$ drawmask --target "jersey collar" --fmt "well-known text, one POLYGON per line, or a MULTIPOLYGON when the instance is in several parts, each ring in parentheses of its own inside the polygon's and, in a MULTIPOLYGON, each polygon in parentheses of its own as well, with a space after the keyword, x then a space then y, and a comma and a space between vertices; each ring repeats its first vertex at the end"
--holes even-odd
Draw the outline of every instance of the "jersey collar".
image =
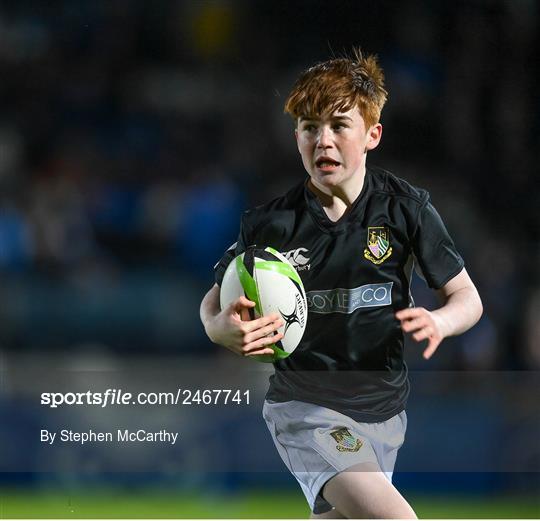
POLYGON ((365 204, 366 199, 366 195, 371 190, 372 184, 371 174, 369 168, 366 168, 366 172, 362 189, 360 193, 346 213, 337 221, 330 220, 323 208, 319 199, 308 187, 309 177, 304 183, 304 194, 308 210, 314 218, 318 225, 326 231, 337 232, 343 231, 349 223, 354 221, 358 215, 360 215, 365 204))

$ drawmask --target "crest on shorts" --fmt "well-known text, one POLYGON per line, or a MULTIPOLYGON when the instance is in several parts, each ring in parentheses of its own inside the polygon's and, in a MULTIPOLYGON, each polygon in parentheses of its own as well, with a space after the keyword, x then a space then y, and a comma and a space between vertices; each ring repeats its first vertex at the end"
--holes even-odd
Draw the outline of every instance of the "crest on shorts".
POLYGON ((367 248, 364 249, 364 257, 377 265, 385 261, 392 253, 392 247, 390 247, 390 236, 388 227, 368 227, 367 238, 367 248))
POLYGON ((356 452, 363 446, 363 441, 355 437, 351 434, 347 428, 340 428, 330 433, 331 435, 337 442, 336 449, 341 452, 356 452))

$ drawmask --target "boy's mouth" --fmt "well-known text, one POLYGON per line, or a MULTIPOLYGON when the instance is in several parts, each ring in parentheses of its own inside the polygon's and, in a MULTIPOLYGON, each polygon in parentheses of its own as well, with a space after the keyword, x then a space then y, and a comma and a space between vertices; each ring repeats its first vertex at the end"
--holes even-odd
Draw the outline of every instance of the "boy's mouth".
POLYGON ((317 168, 324 169, 329 169, 334 168, 340 165, 341 164, 337 161, 331 158, 326 157, 322 157, 318 159, 317 159, 315 163, 317 167, 317 168))

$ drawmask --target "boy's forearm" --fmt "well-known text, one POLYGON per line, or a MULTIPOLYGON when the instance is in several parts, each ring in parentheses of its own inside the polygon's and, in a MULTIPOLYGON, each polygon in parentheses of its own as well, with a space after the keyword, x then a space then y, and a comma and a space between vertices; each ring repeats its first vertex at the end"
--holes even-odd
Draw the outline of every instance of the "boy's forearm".
POLYGON ((470 329, 480 318, 482 314, 482 304, 476 288, 473 286, 460 289, 446 297, 446 303, 440 308, 432 312, 439 318, 442 325, 442 332, 444 337, 458 335, 470 329))

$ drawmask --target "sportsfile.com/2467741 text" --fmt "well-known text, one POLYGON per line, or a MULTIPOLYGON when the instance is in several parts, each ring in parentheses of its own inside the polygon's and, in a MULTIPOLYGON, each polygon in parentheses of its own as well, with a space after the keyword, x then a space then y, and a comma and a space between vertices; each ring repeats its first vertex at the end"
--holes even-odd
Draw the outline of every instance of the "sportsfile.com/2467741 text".
POLYGON ((174 392, 145 392, 133 393, 124 391, 120 389, 108 389, 104 391, 64 392, 42 392, 40 404, 52 408, 57 408, 63 406, 76 406, 87 405, 105 407, 109 406, 160 405, 204 406, 217 405, 250 405, 250 390, 232 389, 185 389, 179 388, 174 392))

